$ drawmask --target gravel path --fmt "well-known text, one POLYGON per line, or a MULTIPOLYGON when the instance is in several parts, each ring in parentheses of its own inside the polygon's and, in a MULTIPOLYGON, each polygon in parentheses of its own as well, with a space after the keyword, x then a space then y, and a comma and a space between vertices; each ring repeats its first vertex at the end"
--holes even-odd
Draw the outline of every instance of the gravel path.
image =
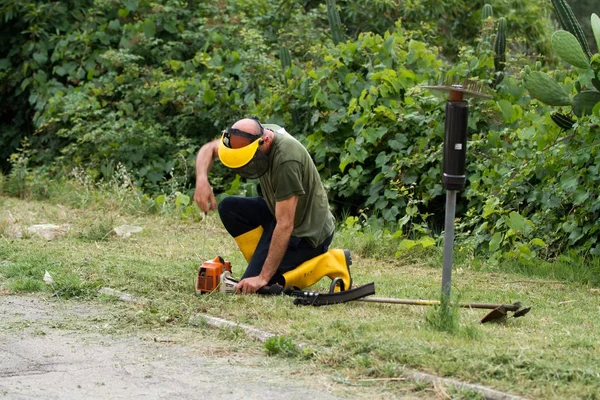
MULTIPOLYGON (((205 332, 196 334, 190 341, 190 332, 171 335, 167 338, 157 338, 153 332, 135 332, 128 336, 97 333, 90 329, 78 329, 74 320, 85 325, 89 319, 91 325, 103 311, 88 303, 46 301, 40 297, 0 295, 0 398, 19 399, 139 399, 264 399, 275 398, 298 399, 326 399, 349 398, 342 385, 335 384, 330 377, 306 373, 276 357, 267 357, 255 350, 230 352, 222 343, 215 346, 216 341, 205 332)), ((351 398, 363 397, 360 392, 353 392, 351 398)))

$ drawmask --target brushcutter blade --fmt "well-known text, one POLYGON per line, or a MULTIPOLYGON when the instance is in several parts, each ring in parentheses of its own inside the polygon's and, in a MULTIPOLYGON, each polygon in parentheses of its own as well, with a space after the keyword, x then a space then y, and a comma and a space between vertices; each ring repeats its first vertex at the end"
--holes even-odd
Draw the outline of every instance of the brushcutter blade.
POLYGON ((512 317, 517 318, 521 317, 527 314, 531 309, 531 307, 522 307, 520 303, 518 302, 511 305, 501 305, 491 311, 481 319, 480 323, 497 322, 504 322, 508 317, 507 315, 509 311, 513 313, 512 317))
POLYGON ((494 322, 501 322, 506 320, 507 316, 507 312, 506 308, 502 305, 491 311, 482 318, 480 322, 483 324, 483 323, 494 322))

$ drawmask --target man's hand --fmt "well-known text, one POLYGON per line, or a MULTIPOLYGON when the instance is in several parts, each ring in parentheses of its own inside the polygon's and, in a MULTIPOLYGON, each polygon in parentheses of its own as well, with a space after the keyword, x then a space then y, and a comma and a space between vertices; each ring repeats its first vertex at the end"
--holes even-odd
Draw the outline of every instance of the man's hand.
POLYGON ((236 286, 236 293, 247 294, 255 293, 257 291, 262 287, 267 285, 268 281, 260 276, 247 278, 240 281, 236 286))
POLYGON ((207 179, 205 180, 197 180, 194 195, 194 199, 202 212, 206 213, 212 209, 216 209, 216 201, 211 187, 207 179))

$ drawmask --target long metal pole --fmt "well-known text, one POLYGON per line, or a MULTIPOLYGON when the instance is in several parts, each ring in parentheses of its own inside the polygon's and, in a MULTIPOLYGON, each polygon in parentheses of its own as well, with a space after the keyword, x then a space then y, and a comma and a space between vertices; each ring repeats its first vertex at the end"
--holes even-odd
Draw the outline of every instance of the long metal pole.
POLYGON ((453 259, 454 231, 454 223, 456 204, 457 190, 448 190, 446 198, 445 226, 443 260, 442 283, 442 298, 449 300, 450 298, 452 273, 453 259))
MULTIPOLYGON (((442 302, 435 300, 424 300, 402 299, 391 298, 369 297, 358 299, 356 301, 364 302, 381 303, 393 304, 410 305, 433 306, 440 305, 442 302)), ((521 307, 521 303, 518 302, 513 304, 501 304, 479 303, 460 303, 456 305, 462 308, 485 309, 495 309, 499 307, 503 307, 509 311, 515 311, 521 307)))

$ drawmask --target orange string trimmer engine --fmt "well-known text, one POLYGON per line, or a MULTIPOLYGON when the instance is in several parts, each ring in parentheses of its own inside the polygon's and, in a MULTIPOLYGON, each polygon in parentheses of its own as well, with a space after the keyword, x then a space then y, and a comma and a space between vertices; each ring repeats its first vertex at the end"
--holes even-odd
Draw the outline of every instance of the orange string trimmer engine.
POLYGON ((218 288, 220 283, 220 277, 223 272, 227 271, 231 272, 232 268, 230 262, 224 260, 221 256, 217 256, 212 260, 206 261, 199 267, 195 286, 196 294, 211 292, 218 288))

